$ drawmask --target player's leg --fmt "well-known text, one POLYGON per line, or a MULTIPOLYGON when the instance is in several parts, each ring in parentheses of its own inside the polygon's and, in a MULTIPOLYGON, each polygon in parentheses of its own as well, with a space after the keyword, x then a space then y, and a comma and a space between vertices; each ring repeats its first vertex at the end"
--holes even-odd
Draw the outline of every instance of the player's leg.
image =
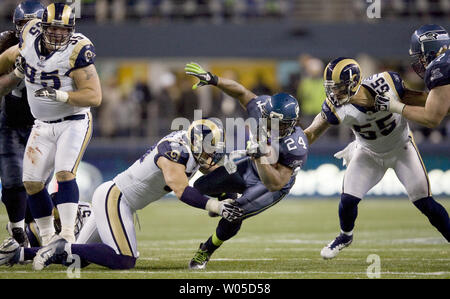
POLYGON ((27 245, 26 236, 24 232, 25 224, 25 219, 27 203, 27 195, 22 180, 22 169, 24 150, 25 144, 22 143, 21 129, 13 129, 1 123, 0 128, 0 133, 2 137, 0 140, 0 170, 2 186, 2 200, 5 205, 9 219, 8 228, 9 232, 18 242, 22 246, 27 245))
POLYGON ((222 218, 219 223, 214 234, 208 238, 206 242, 202 243, 193 258, 190 262, 189 267, 191 269, 204 269, 211 256, 223 243, 236 235, 240 229, 243 220, 256 215, 264 211, 279 202, 287 193, 281 191, 271 192, 261 183, 248 187, 240 197, 236 200, 241 208, 244 210, 244 217, 237 221, 230 222, 222 218))
POLYGON ((448 213, 443 206, 432 198, 430 184, 427 172, 417 148, 412 139, 403 151, 399 156, 394 169, 399 179, 407 191, 409 198, 418 209, 427 217, 430 222, 444 237, 450 243, 450 221, 448 213))
MULTIPOLYGON (((68 242, 62 238, 37 252, 36 256, 33 261, 33 266, 36 270, 40 270, 51 263, 59 263, 64 262, 64 259, 73 255, 78 255, 82 262, 93 263, 113 269, 129 269, 134 267, 137 257, 137 246, 132 213, 132 211, 123 199, 120 191, 113 182, 110 181, 99 186, 94 194, 92 204, 94 213, 96 227, 102 243, 82 244, 73 244, 68 242), (51 250, 49 254, 45 254, 47 250, 51 250)), ((91 224, 82 230, 92 229, 91 224)))
POLYGON ((49 193, 45 187, 45 183, 49 176, 53 168, 54 157, 55 153, 55 144, 53 140, 53 135, 50 125, 36 121, 28 140, 23 159, 23 181, 28 197, 28 203, 31 213, 37 224, 43 244, 47 244, 55 233, 52 214, 53 206, 49 193))
POLYGON ((54 125, 59 137, 57 143, 55 158, 55 175, 58 182, 58 192, 56 198, 56 204, 61 220, 61 231, 60 235, 67 239, 70 243, 75 241, 74 230, 74 225, 78 209, 79 193, 78 185, 76 181, 76 173, 79 164, 89 143, 92 133, 92 122, 90 113, 86 113, 87 117, 82 120, 67 121, 54 125))
POLYGON ((224 166, 219 167, 210 173, 202 176, 194 182, 194 187, 202 194, 214 197, 219 197, 223 193, 243 193, 247 187, 247 184, 243 177, 245 176, 246 171, 249 167, 249 160, 244 160, 237 164, 237 170, 234 174, 229 174, 226 170, 224 166))
POLYGON ((382 178, 386 171, 386 167, 369 153, 360 148, 355 150, 354 155, 351 160, 345 173, 343 183, 343 188, 339 204, 338 211, 340 223, 340 233, 337 237, 321 250, 321 257, 328 259, 333 258, 344 248, 350 245, 353 240, 353 231, 358 213, 358 204, 368 191, 376 185, 382 178))

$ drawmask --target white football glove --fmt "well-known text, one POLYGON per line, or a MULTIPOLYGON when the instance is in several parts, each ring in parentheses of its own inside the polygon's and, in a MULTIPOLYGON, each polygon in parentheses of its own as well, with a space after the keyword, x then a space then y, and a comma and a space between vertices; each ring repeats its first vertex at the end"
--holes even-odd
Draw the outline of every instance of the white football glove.
POLYGON ((378 111, 387 111, 395 113, 402 114, 402 112, 405 106, 405 104, 395 100, 391 100, 388 96, 384 95, 376 95, 375 100, 375 109, 378 111))

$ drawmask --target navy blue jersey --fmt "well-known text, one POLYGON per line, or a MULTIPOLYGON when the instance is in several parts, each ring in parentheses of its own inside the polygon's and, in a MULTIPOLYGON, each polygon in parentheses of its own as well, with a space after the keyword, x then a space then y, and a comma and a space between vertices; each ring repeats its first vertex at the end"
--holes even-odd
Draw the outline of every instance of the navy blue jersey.
MULTIPOLYGON (((300 127, 295 127, 293 133, 283 138, 279 139, 277 144, 273 140, 271 146, 279 152, 277 163, 293 169, 294 170, 300 169, 306 163, 309 145, 306 137, 303 131, 300 127)), ((247 109, 249 116, 258 119, 262 117, 262 108, 268 96, 265 95, 259 96, 251 100, 247 105, 247 109)), ((290 182, 282 189, 285 190, 291 188, 295 181, 296 170, 294 172, 290 182)), ((256 166, 252 163, 254 171, 257 176, 256 166)))
MULTIPOLYGON (((12 128, 21 128, 30 127, 34 124, 34 119, 30 111, 27 99, 27 95, 25 85, 22 81, 12 92, 4 96, 1 106, 2 120, 2 124, 12 128)), ((19 43, 19 39, 14 36, 9 42, 7 46, 19 43)), ((8 32, 2 32, 0 35, 7 33, 8 32)))
POLYGON ((426 69, 424 79, 427 87, 429 91, 436 87, 450 84, 450 49, 443 54, 438 57, 434 60, 431 63, 426 69))
POLYGON ((5 125, 12 128, 20 128, 31 127, 34 122, 34 118, 31 113, 27 98, 27 94, 25 85, 22 81, 12 92, 4 96, 1 107, 1 112, 3 115, 5 121, 5 125))

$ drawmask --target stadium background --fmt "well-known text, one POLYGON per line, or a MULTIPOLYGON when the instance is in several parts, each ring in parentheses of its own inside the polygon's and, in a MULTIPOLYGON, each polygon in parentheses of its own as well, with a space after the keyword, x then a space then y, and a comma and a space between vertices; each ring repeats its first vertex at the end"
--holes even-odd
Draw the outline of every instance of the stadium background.
MULTIPOLYGON (((190 89, 194 81, 183 73, 184 63, 195 61, 219 75, 236 79, 258 94, 272 94, 282 90, 298 96, 302 111, 301 126, 306 128, 320 109, 324 96, 322 84, 322 72, 328 61, 339 56, 352 56, 360 62, 364 76, 386 70, 393 70, 400 73, 409 87, 423 90, 423 83, 410 67, 408 54, 409 38, 413 31, 424 23, 437 23, 450 30, 450 2, 445 0, 393 0, 389 1, 343 0, 333 1, 317 0, 113 0, 81 0, 81 19, 77 19, 77 30, 90 38, 96 46, 98 71, 102 81, 103 101, 101 106, 93 110, 95 124, 93 137, 84 157, 83 173, 79 179, 83 196, 87 197, 102 180, 108 180, 126 168, 145 152, 148 147, 169 132, 172 120, 177 117, 193 118, 194 108, 202 110, 203 116, 213 116, 222 118, 245 116, 244 112, 235 101, 218 92, 213 88, 204 87, 195 92, 190 89)), ((331 128, 311 149, 308 161, 291 192, 292 196, 338 197, 344 169, 340 160, 333 158, 333 154, 343 148, 353 138, 349 128, 331 128)), ((437 129, 432 130, 410 123, 416 141, 428 170, 434 196, 450 197, 450 119, 446 118, 437 129)), ((386 176, 369 195, 376 196, 392 196, 405 197, 404 190, 390 170, 386 176)), ((11 13, 19 1, 1 0, 0 5, 0 31, 13 28, 11 13)))

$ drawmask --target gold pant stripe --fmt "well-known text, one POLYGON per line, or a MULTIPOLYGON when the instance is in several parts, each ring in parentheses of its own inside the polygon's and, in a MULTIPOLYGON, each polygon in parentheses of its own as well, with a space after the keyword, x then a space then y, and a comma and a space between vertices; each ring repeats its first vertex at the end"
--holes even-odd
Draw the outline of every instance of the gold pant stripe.
POLYGON ((412 134, 410 134, 411 142, 417 154, 420 161, 422 167, 424 171, 427 182, 428 194, 428 196, 432 196, 431 190, 430 183, 427 171, 416 144, 415 143, 414 138, 412 134))
POLYGON ((120 202, 122 193, 114 183, 108 192, 106 200, 106 213, 108 224, 110 228, 114 241, 116 245, 119 250, 120 254, 129 256, 133 256, 133 252, 124 228, 120 213, 120 202))
POLYGON ((75 176, 77 171, 77 170, 85 151, 89 143, 92 136, 93 127, 92 122, 92 116, 90 112, 87 113, 88 119, 88 128, 85 135, 83 143, 76 161, 74 166, 71 171, 75 176))

